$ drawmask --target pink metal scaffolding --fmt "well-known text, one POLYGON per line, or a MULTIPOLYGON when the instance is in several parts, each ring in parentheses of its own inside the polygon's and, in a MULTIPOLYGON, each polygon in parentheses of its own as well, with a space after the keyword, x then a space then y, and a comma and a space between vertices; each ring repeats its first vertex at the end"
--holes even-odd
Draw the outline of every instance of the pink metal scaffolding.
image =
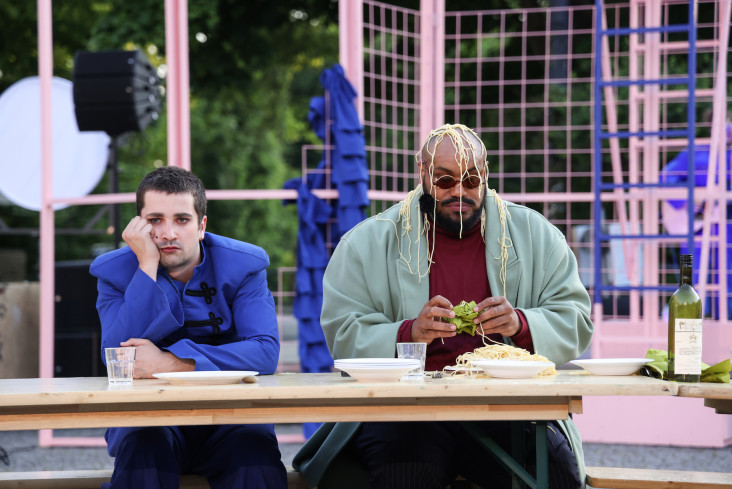
MULTIPOLYGON (((447 10, 445 0, 422 0, 418 11, 371 0, 350 0, 339 3, 341 65, 358 93, 357 108, 364 124, 369 161, 371 213, 378 212, 402 198, 415 184, 413 155, 429 130, 445 122, 460 122, 475 128, 488 146, 489 184, 508 200, 528 205, 543 213, 565 233, 578 258, 582 280, 592 290, 592 234, 593 180, 593 70, 595 62, 603 62, 603 76, 639 77, 664 72, 684 48, 674 39, 635 38, 629 46, 609 43, 600 54, 593 50, 595 6, 455 12, 447 10)), ((662 293, 614 295, 606 306, 596 305, 592 316, 597 328, 592 350, 593 356, 642 356, 649 346, 665 348, 665 329, 660 309, 652 306, 667 299, 662 293)), ((53 317, 54 203, 85 205, 134 201, 133 194, 99 195, 76 199, 54 199, 51 191, 50 114, 43 110, 43 209, 41 213, 41 376, 53 376, 53 317)), ((188 123, 187 9, 184 2, 166 0, 166 38, 169 45, 168 116, 169 163, 190 168, 190 137, 188 123)), ((699 29, 713 32, 698 44, 701 51, 715 59, 712 73, 699 73, 698 99, 722 109, 730 104, 726 91, 730 0, 698 0, 699 29)), ((667 263, 658 257, 666 248, 678 246, 678 242, 660 240, 652 245, 622 245, 604 250, 603 276, 614 282, 667 284, 667 263)), ((647 91, 608 91, 605 120, 610 130, 679 124, 666 116, 678 94, 647 91)), ((683 142, 632 141, 628 146, 610 145, 602 150, 612 162, 606 176, 625 182, 657 181, 659 169, 683 147, 683 142)), ((606 224, 620 233, 642 228, 658 232, 658 206, 663 198, 678 196, 672 192, 652 196, 615 190, 602 195, 602 202, 616 202, 614 214, 606 216, 606 224)), ((663 22, 679 0, 634 0, 605 6, 607 24, 622 27, 663 22)), ((38 0, 39 60, 43 107, 50 107, 51 49, 51 0, 38 0)), ((295 199, 294 190, 210 190, 209 199, 295 199)), ((703 346, 713 360, 732 344, 732 335, 726 321, 712 322, 703 346)), ((732 427, 712 425, 701 421, 717 438, 699 438, 693 433, 678 433, 689 444, 709 445, 731 443, 732 427)), ((717 109, 709 142, 719 156, 725 154, 721 131, 724 115, 717 109)), ((712 215, 704 216, 703 246, 728 246, 725 231, 711 238, 712 215)), ((716 188, 713 180, 698 195, 726 203, 732 196, 724 187, 716 188)), ((323 147, 303 148, 303 176, 312 169, 307 156, 323 147)), ((722 297, 729 293, 722 284, 699 284, 722 297)), ((629 442, 674 444, 677 440, 650 438, 629 442)), ((338 197, 335 189, 314 192, 325 199, 338 197)), ((51 434, 43 434, 42 445, 54 444, 51 434)), ((290 296, 292 291, 279 287, 281 297, 290 296)), ((590 425, 582 432, 598 437, 590 425)), ((292 270, 281 270, 280 277, 292 276, 292 270)), ((717 170, 725 182, 725 164, 717 170)), ((724 271, 729 265, 721 259, 718 265, 724 271)))
MULTIPOLYGON (((594 203, 592 176, 593 157, 592 134, 594 62, 602 62, 606 76, 649 77, 668 69, 670 53, 684 51, 678 41, 649 36, 642 41, 633 36, 630 46, 606 45, 598 57, 593 50, 595 6, 460 12, 445 11, 442 3, 424 0, 418 12, 375 1, 349 2, 349 9, 362 2, 363 24, 341 23, 342 39, 353 38, 351 31, 362 31, 363 53, 358 55, 361 45, 340 46, 348 60, 363 59, 363 63, 351 69, 353 73, 363 73, 364 124, 370 152, 372 190, 407 190, 413 186, 411 157, 426 131, 444 121, 465 123, 477 129, 489 148, 490 185, 510 200, 536 207, 562 229, 579 255, 594 252, 589 242, 582 241, 581 230, 594 224, 588 210, 594 203), (433 91, 440 85, 444 91, 439 97, 433 91)), ((678 93, 634 88, 619 94, 607 88, 606 121, 611 130, 651 129, 679 123, 668 118, 668 110, 678 93), (627 120, 618 120, 618 109, 629 115, 627 120)), ((618 181, 658 181, 659 170, 685 143, 679 140, 660 141, 634 139, 627 148, 612 140, 606 151, 612 160, 612 177, 618 181)), ((610 280, 639 283, 644 275, 648 283, 665 284, 665 268, 653 268, 650 247, 645 246, 643 260, 637 246, 621 245, 619 250, 608 250, 605 273, 610 280)), ((698 8, 703 14, 698 29, 715 32, 699 41, 699 51, 717 56, 716 72, 698 73, 701 80, 725 79, 724 48, 726 44, 725 2, 701 1, 698 8)), ((658 201, 644 209, 636 192, 615 191, 602 196, 603 201, 616 202, 617 214, 607 216, 608 223, 623 233, 632 228, 658 228, 658 201)), ((606 7, 616 28, 663 21, 673 6, 686 3, 674 0, 615 3, 606 7)), ((633 294, 627 314, 600 312, 598 319, 618 317, 636 322, 660 319, 642 311, 638 294, 633 294)), ((715 90, 700 87, 696 92, 703 102, 723 107, 726 99, 725 83, 717 83, 715 90)), ((592 262, 579 257, 583 275, 592 275, 592 262)), ((663 248, 677 243, 660 243, 663 248)))
MULTIPOLYGON (((669 259, 687 239, 663 237, 664 232, 677 235, 689 233, 688 210, 671 219, 669 200, 687 198, 687 188, 658 187, 662 168, 688 143, 687 138, 669 137, 664 135, 688 127, 686 113, 690 99, 695 99, 698 114, 704 109, 713 109, 714 115, 711 125, 696 115, 696 127, 711 129, 711 137, 697 137, 695 147, 706 146, 711 148, 706 186, 694 189, 695 202, 704 201, 702 233, 693 236, 693 244, 701 250, 698 290, 711 306, 704 321, 703 360, 714 363, 729 356, 732 334, 727 319, 728 311, 727 217, 724 212, 714 213, 713 208, 725 209, 729 198, 725 140, 722 134, 729 99, 727 94, 730 8, 730 0, 693 2, 694 16, 689 15, 689 2, 676 0, 632 1, 626 4, 605 4, 601 12, 603 29, 632 30, 631 35, 616 35, 602 41, 602 82, 683 79, 689 76, 690 59, 705 62, 692 72, 693 84, 686 85, 659 83, 604 86, 603 123, 607 132, 651 133, 657 136, 632 136, 620 143, 612 137, 602 149, 611 163, 594 161, 595 166, 601 165, 602 181, 629 187, 602 194, 616 202, 603 222, 621 236, 640 234, 649 237, 642 240, 622 239, 609 243, 609 255, 619 258, 606 267, 610 276, 620 267, 627 271, 624 284, 631 287, 631 291, 613 293, 613 301, 626 299, 629 311, 627 315, 608 314, 605 303, 595 303, 593 318, 596 328, 591 355, 610 357, 644 352, 648 348, 666 348, 667 330, 664 307, 675 284, 677 267, 669 259), (690 35, 664 32, 658 28, 683 23, 695 18, 694 33, 696 44, 692 46, 690 35), (717 250, 714 262, 710 262, 711 250, 717 250), (711 236, 712 225, 718 232, 711 236)), ((634 417, 627 425, 629 435, 608 431, 599 419, 580 426, 585 436, 603 441, 710 446, 722 446, 732 443, 732 425, 705 410, 701 403, 692 403, 684 408, 666 406, 661 400, 652 400, 643 406, 647 416, 634 417), (654 432, 653 427, 672 423, 671 419, 681 416, 698 420, 694 430, 654 432)), ((602 403, 592 399, 587 410, 606 417, 631 405, 616 402, 602 403)))
MULTIPOLYGON (((419 11, 396 7, 387 3, 363 0, 362 5, 363 24, 341 22, 341 29, 360 30, 363 41, 362 66, 352 73, 363 73, 363 109, 371 173, 371 189, 407 190, 414 186, 411 158, 427 130, 444 122, 461 122, 477 129, 489 149, 490 184, 506 199, 534 207, 564 231, 578 257, 580 273, 591 293, 593 288, 593 225, 591 209, 595 206, 593 171, 594 63, 602 63, 604 76, 638 78, 673 74, 674 56, 685 56, 689 48, 677 39, 654 35, 633 38, 630 44, 606 43, 601 54, 594 51, 595 6, 479 11, 444 11, 445 3, 423 0, 419 11), (435 94, 435 87, 442 85, 444 92, 435 94)), ((594 357, 643 356, 649 347, 666 348, 666 327, 662 309, 670 293, 651 290, 615 293, 593 308, 596 331, 591 353, 594 357)), ((660 239, 644 244, 616 242, 603 250, 603 279, 613 283, 657 286, 674 285, 674 271, 664 257, 668 248, 677 248, 680 240, 660 239)), ((713 58, 711 72, 698 72, 697 96, 704 105, 723 108, 729 104, 726 92, 729 0, 698 1, 699 53, 713 58)), ((609 131, 653 130, 681 124, 669 114, 682 95, 671 90, 638 89, 606 90, 605 121, 609 131)), ((612 164, 602 177, 628 183, 658 182, 661 167, 686 145, 682 140, 634 139, 627 146, 612 140, 604 150, 612 164)), ((616 234, 660 234, 659 201, 679 197, 680 189, 617 191, 602 193, 602 202, 615 203, 602 224, 616 234)), ((678 0, 635 0, 605 5, 607 22, 616 28, 662 25, 674 10, 689 5, 678 0)), ((690 416, 700 416, 700 426, 708 428, 664 437, 646 433, 641 424, 625 442, 718 445, 732 442, 732 430, 698 405, 690 416)), ((729 354, 732 332, 725 321, 708 320, 705 330, 704 357, 716 362, 729 354)), ((711 140, 698 139, 724 153, 721 132, 724 116, 716 112, 711 140)), ((708 190, 700 189, 698 196, 728 201, 731 195, 711 177, 708 190)), ((712 238, 706 230, 701 239, 706 250, 711 242, 724 249, 728 242, 724 231, 712 238)), ((720 279, 717 284, 699 284, 719 296, 727 297, 726 284, 720 279)), ((613 430, 589 430, 591 440, 604 441, 613 430)), ((706 213, 705 226, 725 223, 706 213)), ((348 48, 348 59, 359 59, 358 46, 348 48)), ((388 206, 391 202, 373 202, 372 213, 388 206)), ((723 163, 718 171, 722 182, 728 180, 723 163)), ((717 274, 728 266, 719 260, 717 274)))

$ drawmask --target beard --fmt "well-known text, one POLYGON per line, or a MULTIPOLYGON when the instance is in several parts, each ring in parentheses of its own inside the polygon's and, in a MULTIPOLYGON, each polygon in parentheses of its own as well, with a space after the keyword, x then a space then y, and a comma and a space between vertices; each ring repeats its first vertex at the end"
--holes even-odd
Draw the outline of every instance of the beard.
MULTIPOLYGON (((433 196, 425 192, 423 186, 423 193, 419 199, 420 212, 428 215, 438 227, 447 232, 456 235, 461 233, 461 220, 463 232, 470 230, 477 224, 481 217, 481 207, 476 208, 472 213, 463 219, 461 214, 457 219, 440 210, 439 206, 435 207, 436 202, 433 196)), ((455 197, 440 202, 444 205, 459 201, 459 198, 455 197)), ((462 202, 469 205, 475 205, 475 202, 471 199, 463 197, 462 202)))

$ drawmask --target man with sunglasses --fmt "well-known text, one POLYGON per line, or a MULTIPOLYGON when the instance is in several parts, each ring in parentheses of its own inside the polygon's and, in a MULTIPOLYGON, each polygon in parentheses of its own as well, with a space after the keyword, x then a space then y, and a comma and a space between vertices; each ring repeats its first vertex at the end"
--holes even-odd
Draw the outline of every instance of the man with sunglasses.
MULTIPOLYGON (((356 226, 340 240, 324 275, 321 323, 333 358, 395 357, 396 342, 427 342, 426 371, 438 371, 455 364, 456 357, 493 341, 517 346, 545 356, 559 365, 578 357, 589 345, 593 329, 590 319, 590 298, 578 275, 575 257, 561 232, 538 213, 526 207, 504 201, 487 186, 488 171, 485 146, 473 131, 460 124, 448 124, 432 131, 417 156, 419 183, 404 201, 356 226), (452 308, 463 300, 476 302, 476 335, 458 334, 448 319, 455 316, 452 308)), ((483 487, 511 487, 511 476, 461 424, 445 420, 439 422, 343 423, 322 425, 292 462, 310 484, 325 488, 339 469, 352 462, 365 469, 372 488, 445 488, 458 474, 483 487)), ((550 488, 579 487, 585 478, 580 436, 571 420, 549 423, 550 488)), ((488 434, 499 444, 510 450, 510 427, 508 422, 474 422, 470 432, 488 434)), ((525 423, 527 441, 533 440, 533 425, 525 423)))

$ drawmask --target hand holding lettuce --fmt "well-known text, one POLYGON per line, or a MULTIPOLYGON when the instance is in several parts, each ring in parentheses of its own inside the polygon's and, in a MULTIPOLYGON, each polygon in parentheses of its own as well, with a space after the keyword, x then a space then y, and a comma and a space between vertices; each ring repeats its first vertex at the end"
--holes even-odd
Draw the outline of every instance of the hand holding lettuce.
POLYGON ((467 302, 463 300, 459 305, 453 307, 453 311, 455 312, 455 317, 448 319, 448 322, 456 325, 456 334, 467 333, 474 337, 477 324, 473 323, 473 319, 478 316, 478 312, 473 311, 473 309, 476 305, 476 301, 467 302))

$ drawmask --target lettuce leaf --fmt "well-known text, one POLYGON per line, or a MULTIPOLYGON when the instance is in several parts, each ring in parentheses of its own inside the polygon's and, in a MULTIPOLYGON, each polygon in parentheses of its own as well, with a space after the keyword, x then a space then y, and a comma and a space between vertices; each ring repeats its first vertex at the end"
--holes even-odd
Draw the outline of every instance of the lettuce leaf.
MULTIPOLYGON (((645 366, 641 370, 641 374, 651 377, 668 380, 668 355, 667 351, 658 349, 649 349, 645 356, 653 361, 645 366)), ((703 362, 701 364, 701 373, 700 382, 721 383, 727 384, 730 380, 730 372, 731 366, 729 358, 711 366, 703 362)))
POLYGON ((467 302, 463 300, 461 303, 453 307, 453 311, 455 312, 455 317, 448 319, 448 322, 456 325, 456 334, 466 333, 475 336, 476 325, 472 320, 478 316, 478 312, 473 311, 473 309, 476 305, 476 301, 467 302))

